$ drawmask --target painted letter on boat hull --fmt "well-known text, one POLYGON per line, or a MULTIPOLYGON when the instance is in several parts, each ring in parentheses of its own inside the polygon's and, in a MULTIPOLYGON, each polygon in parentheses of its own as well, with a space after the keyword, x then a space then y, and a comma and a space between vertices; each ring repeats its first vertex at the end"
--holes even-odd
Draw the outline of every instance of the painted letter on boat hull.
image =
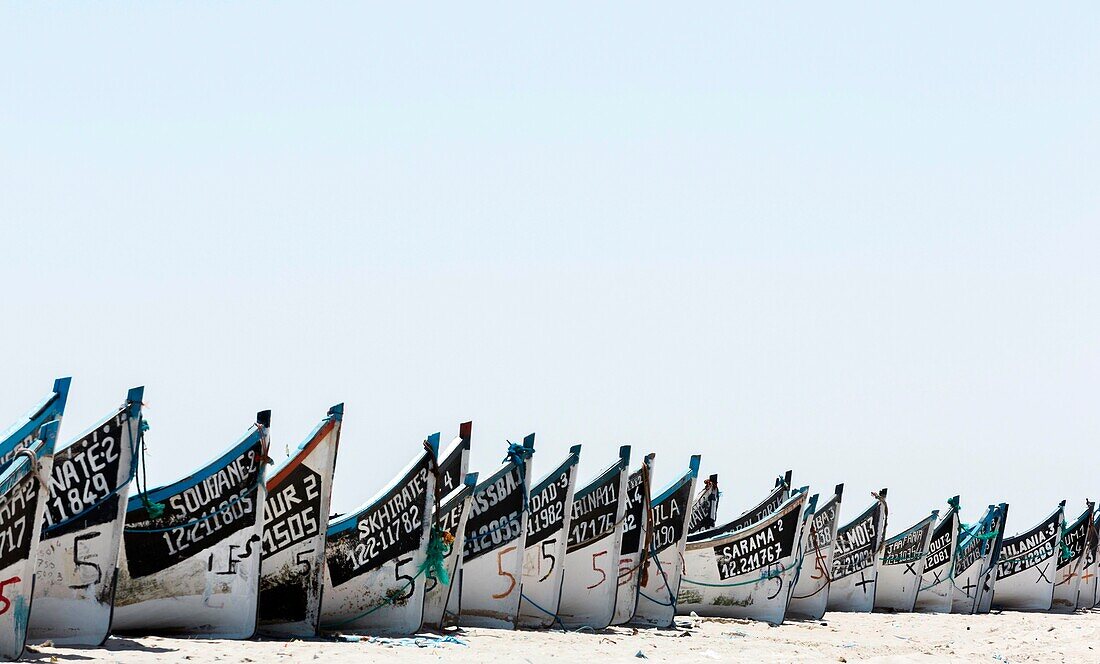
POLYGON ((450 444, 439 465, 440 487, 437 487, 437 495, 443 496, 438 512, 435 516, 436 525, 451 536, 453 540, 444 563, 448 576, 447 583, 443 583, 438 579, 430 579, 426 582, 424 616, 424 625, 434 629, 441 629, 457 620, 457 612, 445 618, 445 610, 452 595, 458 598, 457 586, 461 568, 463 536, 475 486, 477 482, 477 473, 469 474, 468 469, 472 432, 472 422, 460 423, 459 436, 450 444))
MULTIPOLYGON (((522 446, 510 446, 509 456, 504 466, 476 488, 466 529, 460 585, 461 610, 458 624, 466 626, 513 628, 517 625, 521 594, 522 569, 528 519, 527 507, 530 485, 530 475, 527 461, 534 452, 534 433, 525 438, 522 446)), ((447 608, 450 613, 457 596, 453 591, 447 608)))
POLYGON ((35 435, 40 437, 20 447, 0 468, 0 535, 3 539, 3 545, 0 549, 0 657, 14 661, 21 656, 26 642, 28 622, 32 608, 36 556, 41 534, 41 524, 47 498, 44 485, 50 472, 59 421, 54 420, 37 428, 35 435))
POLYGON ((140 416, 143 388, 133 388, 121 408, 100 422, 80 438, 55 454, 50 479, 50 495, 46 502, 44 531, 38 550, 34 608, 30 617, 29 636, 30 641, 52 640, 56 645, 99 646, 110 633, 119 552, 132 473, 143 424, 140 416))
POLYGON ((565 570, 559 616, 567 629, 586 627, 599 630, 608 627, 614 617, 617 594, 616 580, 626 500, 630 446, 621 446, 619 456, 619 461, 601 474, 598 478, 576 493, 571 508, 571 521, 565 560, 565 570))
POLYGON ((652 502, 653 528, 649 554, 642 570, 638 601, 631 624, 659 627, 670 627, 674 624, 675 608, 675 599, 680 590, 682 569, 681 561, 687 541, 687 524, 700 461, 699 455, 694 455, 690 458, 688 471, 680 478, 664 489, 652 502))
POLYGON ((886 488, 877 494, 875 503, 853 521, 838 529, 832 563, 832 581, 829 593, 828 611, 869 612, 873 611, 880 560, 880 547, 884 544, 886 519, 885 506, 886 488))
POLYGON ((1049 611, 1052 603, 1064 507, 1064 500, 1055 511, 1036 527, 1020 535, 1004 539, 998 565, 992 605, 994 609, 1028 611, 1049 611))
POLYGON ((689 535, 694 533, 713 528, 716 524, 720 494, 718 487, 718 474, 713 474, 703 481, 703 488, 693 502, 688 521, 687 531, 689 535))
POLYGON ((888 539, 885 544, 876 583, 875 609, 896 612, 912 612, 915 604, 927 553, 938 513, 935 509, 931 514, 910 528, 888 539))
POLYGON ((426 560, 432 524, 435 478, 434 470, 439 438, 438 432, 427 439, 424 451, 387 487, 363 507, 329 524, 325 549, 326 559, 321 623, 323 629, 337 631, 368 631, 379 634, 404 635, 416 633, 423 623, 425 579, 420 571, 426 560))
POLYGON ((810 525, 804 557, 787 611, 788 616, 818 620, 823 616, 826 611, 831 582, 831 566, 844 484, 840 484, 835 487, 834 496, 822 506, 816 508, 810 525))
POLYGON ((256 631, 261 543, 263 531, 262 506, 267 493, 262 477, 268 458, 269 410, 257 416, 257 425, 223 456, 185 480, 129 497, 112 631, 181 634, 205 638, 250 638, 256 631), (162 515, 152 517, 147 507, 163 507, 162 515))
POLYGON ((561 596, 566 544, 570 527, 570 508, 572 504, 581 445, 571 447, 569 457, 557 468, 537 483, 531 492, 521 588, 522 592, 519 620, 520 626, 529 628, 550 627, 555 624, 561 596))
POLYGON ((951 508, 935 527, 924 561, 921 583, 914 608, 914 612, 935 613, 950 613, 952 604, 953 576, 959 529, 958 502, 959 497, 955 496, 948 501, 951 508))
POLYGON ((978 523, 961 529, 954 565, 951 613, 962 614, 972 614, 978 611, 983 589, 986 585, 994 563, 992 558, 998 545, 997 540, 1003 527, 1004 515, 1007 505, 989 505, 986 513, 978 523))
POLYGON ((1064 530, 1061 543, 1056 575, 1056 579, 1051 611, 1061 613, 1072 613, 1076 610, 1078 597, 1085 561, 1086 546, 1092 527, 1093 503, 1088 501, 1086 509, 1076 521, 1064 530))
POLYGON ((282 467, 272 471, 267 482, 267 495, 264 505, 264 523, 259 600, 260 632, 267 634, 296 637, 313 637, 318 633, 324 573, 326 532, 328 525, 331 493, 343 414, 343 403, 330 408, 327 415, 282 467))
POLYGON ((694 611, 701 616, 746 618, 779 624, 783 622, 798 570, 804 528, 808 528, 810 518, 807 494, 801 490, 786 501, 772 516, 745 529, 715 536, 701 541, 689 541, 684 552, 684 571, 678 596, 677 613, 683 615, 694 611))

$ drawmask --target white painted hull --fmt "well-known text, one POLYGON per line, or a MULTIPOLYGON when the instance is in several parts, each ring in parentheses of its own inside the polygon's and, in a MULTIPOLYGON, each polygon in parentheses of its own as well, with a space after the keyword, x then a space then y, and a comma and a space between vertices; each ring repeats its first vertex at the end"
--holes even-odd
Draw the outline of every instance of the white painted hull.
POLYGON ((700 459, 697 454, 690 458, 688 473, 670 485, 652 500, 653 532, 649 554, 643 570, 636 607, 631 624, 664 628, 671 627, 674 623, 676 600, 681 584, 682 560, 687 541, 687 524, 691 511, 691 498, 694 494, 700 459))
POLYGON ((326 559, 321 619, 322 630, 340 632, 363 632, 382 635, 408 635, 419 631, 423 623, 425 579, 420 571, 426 559, 433 520, 432 510, 436 477, 432 470, 440 436, 434 433, 427 441, 427 451, 415 458, 392 482, 361 508, 331 523, 327 532, 325 550, 326 559))
POLYGON ((1092 529, 1093 505, 1090 501, 1085 512, 1074 523, 1069 525, 1062 536, 1051 611, 1059 613, 1072 613, 1076 611, 1079 597, 1080 583, 1084 573, 1086 554, 1086 546, 1092 529))
POLYGON ((832 564, 832 582, 829 592, 828 611, 871 612, 874 607, 878 573, 881 560, 881 548, 884 542, 885 508, 882 502, 877 502, 851 522, 838 530, 832 564))
POLYGON ((950 613, 952 608, 952 599, 954 588, 953 577, 958 540, 959 522, 957 510, 953 507, 937 524, 932 536, 924 562, 924 567, 913 612, 930 613, 950 613))
POLYGON ((99 646, 110 633, 118 560, 134 460, 133 453, 140 435, 141 387, 130 391, 125 405, 56 455, 50 478, 50 494, 45 511, 45 531, 38 549, 34 607, 30 619, 28 641, 35 642, 48 639, 57 645, 99 646))
POLYGON ((473 422, 460 423, 459 434, 442 454, 439 466, 441 487, 437 487, 437 493, 443 496, 439 512, 435 517, 436 524, 453 537, 450 550, 446 557, 445 566, 448 572, 448 583, 443 583, 438 579, 431 579, 427 582, 425 592, 424 623, 426 627, 438 630, 457 621, 457 610, 449 616, 446 611, 448 602, 453 595, 457 600, 462 561, 463 540, 474 488, 477 483, 477 473, 468 473, 473 422))
POLYGON ((627 501, 617 576, 617 593, 615 614, 611 624, 624 624, 631 620, 636 609, 642 569, 642 560, 645 553, 646 541, 650 538, 649 507, 651 499, 650 482, 653 475, 653 462, 654 454, 645 456, 642 468, 629 478, 626 494, 627 501))
POLYGON ((887 540, 880 563, 876 586, 875 609, 896 612, 912 612, 915 604, 925 560, 932 535, 934 524, 938 513, 934 511, 932 514, 905 531, 887 540))
POLYGON ((531 494, 521 587, 522 593, 519 615, 519 625, 526 628, 547 628, 555 625, 562 591, 566 548, 571 521, 571 510, 579 460, 580 446, 574 446, 565 462, 537 483, 531 494))
POLYGON ((616 582, 623 530, 628 477, 629 445, 620 449, 619 461, 586 487, 576 491, 571 510, 571 523, 565 559, 565 570, 558 616, 567 629, 577 629, 583 627, 600 630, 609 626, 614 618, 618 590, 616 582))
POLYGON ((838 485, 833 498, 815 510, 810 526, 804 557, 786 614, 791 617, 806 618, 818 621, 826 612, 831 583, 830 571, 836 533, 838 527, 843 485, 838 485))
POLYGON ((1048 612, 1052 605, 1057 562, 1059 551, 1063 506, 1059 506, 1048 518, 1028 532, 1011 538, 1005 538, 998 567, 992 602, 993 609, 1048 612))
POLYGON ((325 558, 325 540, 329 520, 331 493, 344 407, 340 404, 330 409, 327 415, 283 466, 271 472, 267 481, 259 599, 259 629, 261 633, 274 636, 309 638, 316 636, 319 629, 325 558))
POLYGON ((791 593, 798 571, 803 530, 808 520, 803 518, 808 496, 801 492, 785 502, 773 516, 742 530, 687 544, 684 555, 684 571, 678 596, 677 614, 684 615, 695 611, 699 616, 754 619, 776 625, 783 623, 791 593))

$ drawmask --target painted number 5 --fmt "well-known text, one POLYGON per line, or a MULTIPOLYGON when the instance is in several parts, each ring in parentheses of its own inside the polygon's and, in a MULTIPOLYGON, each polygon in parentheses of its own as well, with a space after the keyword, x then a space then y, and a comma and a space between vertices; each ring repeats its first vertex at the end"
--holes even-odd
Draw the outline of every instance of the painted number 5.
POLYGON ((606 550, 592 554, 592 569, 601 575, 601 579, 593 585, 587 586, 587 589, 593 589, 601 585, 607 579, 607 575, 605 571, 597 566, 597 558, 608 553, 606 550))
POLYGON ((503 593, 491 595, 493 599, 502 599, 508 596, 514 589, 517 583, 515 576, 503 569, 503 558, 505 554, 516 550, 517 546, 510 546, 498 552, 497 556, 498 560, 498 575, 509 579, 509 586, 503 593))

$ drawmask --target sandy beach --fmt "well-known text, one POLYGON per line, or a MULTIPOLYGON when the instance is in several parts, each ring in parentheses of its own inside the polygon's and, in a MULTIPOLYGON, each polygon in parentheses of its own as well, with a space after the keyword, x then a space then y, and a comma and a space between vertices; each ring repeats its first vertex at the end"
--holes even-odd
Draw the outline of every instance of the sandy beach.
POLYGON ((577 661, 626 662, 641 659, 663 662, 921 662, 944 661, 1002 662, 1069 662, 1100 661, 1100 645, 1097 641, 1100 611, 1071 615, 1006 613, 983 616, 856 614, 827 614, 823 621, 788 622, 779 627, 735 619, 681 618, 677 630, 614 628, 601 632, 506 631, 486 629, 467 629, 449 632, 447 637, 426 633, 417 639, 384 639, 356 636, 310 641, 236 641, 175 639, 158 637, 111 638, 102 649, 65 649, 39 645, 28 649, 23 658, 34 661, 67 661, 148 662, 191 661, 197 664, 299 661, 335 662, 350 661, 459 662, 507 661, 514 662, 573 662, 577 661))

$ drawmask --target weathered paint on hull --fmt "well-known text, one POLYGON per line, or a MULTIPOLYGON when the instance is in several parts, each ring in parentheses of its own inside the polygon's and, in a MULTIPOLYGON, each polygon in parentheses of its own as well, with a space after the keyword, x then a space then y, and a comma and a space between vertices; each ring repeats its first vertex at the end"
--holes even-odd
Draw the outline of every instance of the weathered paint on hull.
POLYGON ((792 594, 787 613, 787 616, 818 620, 826 613, 831 583, 831 564, 843 493, 843 483, 835 488, 834 496, 826 503, 816 509, 810 524, 804 558, 792 594))
POLYGON ((1049 611, 1052 603, 1061 535, 1061 527, 1064 505, 1064 501, 1053 513, 1033 529, 1015 537, 1005 538, 998 567, 992 602, 993 609, 1024 611, 1049 611))

